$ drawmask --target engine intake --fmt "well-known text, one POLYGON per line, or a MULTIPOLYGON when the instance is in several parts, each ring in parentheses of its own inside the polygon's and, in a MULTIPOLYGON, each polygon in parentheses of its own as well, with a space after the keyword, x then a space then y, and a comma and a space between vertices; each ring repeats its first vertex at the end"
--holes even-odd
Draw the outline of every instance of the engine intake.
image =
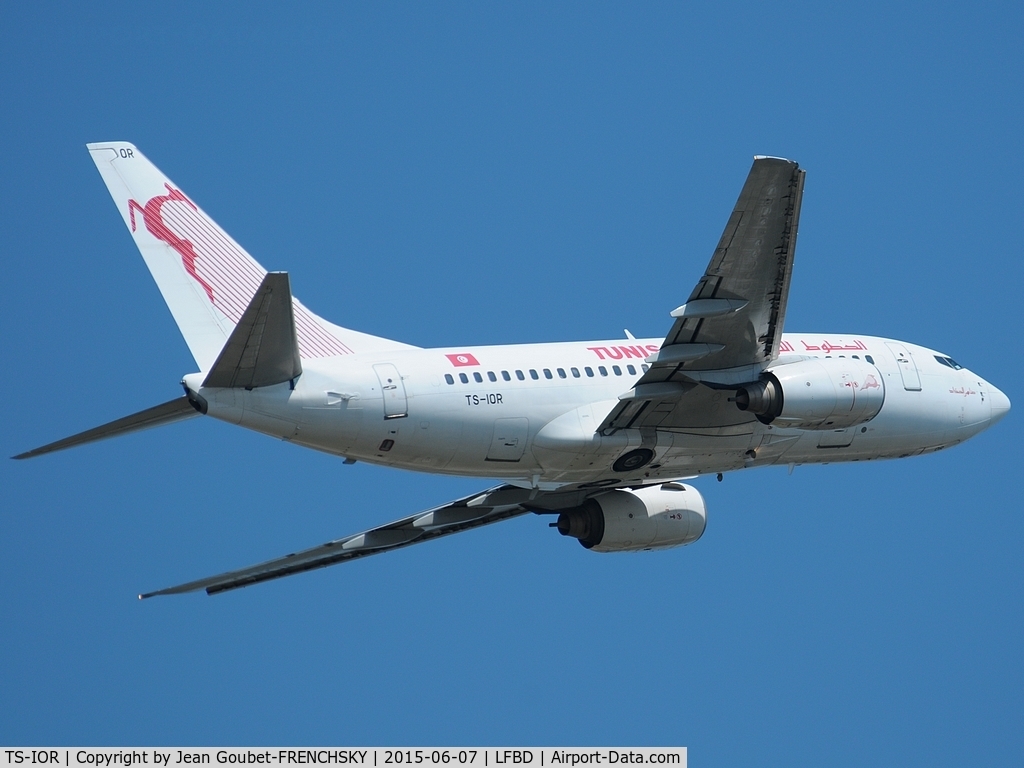
POLYGON ((635 490, 614 490, 589 498, 581 506, 562 511, 559 515, 556 526, 561 534, 577 538, 585 548, 600 552, 631 551, 665 549, 692 543, 700 538, 706 527, 706 507, 702 496, 694 487, 678 483, 667 483, 660 486, 647 487, 635 490))
POLYGON ((875 366, 859 359, 843 358, 827 358, 801 361, 768 369, 760 380, 737 390, 735 400, 738 409, 754 414, 762 423, 801 429, 841 429, 867 422, 876 416, 883 405, 885 394, 883 378, 875 366))

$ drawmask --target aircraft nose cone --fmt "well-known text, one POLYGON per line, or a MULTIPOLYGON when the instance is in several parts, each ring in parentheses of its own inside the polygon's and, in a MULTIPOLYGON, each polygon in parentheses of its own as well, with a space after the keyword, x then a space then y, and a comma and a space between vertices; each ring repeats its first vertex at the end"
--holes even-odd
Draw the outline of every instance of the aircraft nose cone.
POLYGON ((1004 417, 1009 411, 1011 407, 1008 397, 1001 391, 993 387, 989 395, 991 409, 990 424, 994 424, 1004 417))

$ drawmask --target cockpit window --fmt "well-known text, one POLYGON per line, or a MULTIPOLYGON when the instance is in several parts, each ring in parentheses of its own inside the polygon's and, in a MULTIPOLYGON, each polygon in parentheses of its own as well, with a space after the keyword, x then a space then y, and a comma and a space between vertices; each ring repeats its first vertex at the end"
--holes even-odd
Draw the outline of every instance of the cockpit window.
POLYGON ((941 364, 949 367, 955 370, 961 370, 962 366, 957 363, 956 361, 951 358, 937 355, 934 355, 935 359, 941 364))

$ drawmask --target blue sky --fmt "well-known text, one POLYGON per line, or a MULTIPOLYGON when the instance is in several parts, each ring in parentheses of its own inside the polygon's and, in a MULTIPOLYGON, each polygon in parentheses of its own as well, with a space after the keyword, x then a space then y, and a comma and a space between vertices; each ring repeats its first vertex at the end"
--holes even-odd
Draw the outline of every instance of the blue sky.
MULTIPOLYGON (((172 398, 194 364, 83 146, 89 141, 131 140, 269 269, 287 269, 304 304, 340 324, 425 347, 662 335, 708 261, 754 154, 791 156, 809 171, 786 329, 886 335, 944 350, 1024 404, 1019 336, 1024 108, 1021 5, 1013 3, 822 4, 479 4, 137 5, 10 4, 0 17, 2 260, 2 451, 12 454, 172 398)), ((0 744, 361 744, 688 745, 692 765, 1007 764, 1024 751, 1024 586, 1016 411, 991 431, 940 455, 868 465, 765 469, 696 481, 710 508, 706 536, 688 549, 637 556, 596 556, 528 517, 419 547, 212 598, 193 596, 137 602, 135 594, 289 552, 470 493, 482 483, 352 465, 208 420, 196 420, 27 462, 0 462, 0 744)))

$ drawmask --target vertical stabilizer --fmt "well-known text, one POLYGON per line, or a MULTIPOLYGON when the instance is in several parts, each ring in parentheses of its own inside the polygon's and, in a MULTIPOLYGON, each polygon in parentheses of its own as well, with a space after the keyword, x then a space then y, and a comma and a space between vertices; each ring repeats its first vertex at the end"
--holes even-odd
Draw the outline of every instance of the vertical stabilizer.
MULTIPOLYGON (((102 142, 87 145, 92 157, 188 345, 201 370, 208 372, 266 276, 267 271, 131 144, 124 142, 102 142)), ((407 345, 350 330, 328 323, 294 300, 294 322, 301 356, 306 359, 403 348, 407 345)))

